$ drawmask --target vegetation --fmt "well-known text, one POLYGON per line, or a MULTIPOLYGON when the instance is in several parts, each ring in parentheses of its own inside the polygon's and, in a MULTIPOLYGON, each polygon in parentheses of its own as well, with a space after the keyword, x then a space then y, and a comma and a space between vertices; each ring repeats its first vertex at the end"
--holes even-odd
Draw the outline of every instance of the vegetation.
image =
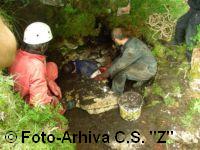
POLYGON ((191 40, 188 50, 189 49, 191 52, 194 48, 198 48, 200 44, 200 25, 198 25, 196 31, 197 29, 197 34, 189 40, 191 40))
POLYGON ((189 128, 193 127, 191 126, 194 125, 196 121, 194 120, 197 119, 197 121, 200 115, 200 99, 191 99, 188 105, 188 109, 181 118, 181 122, 183 125, 184 126, 188 128, 189 128))
POLYGON ((163 89, 156 83, 154 83, 152 89, 152 94, 159 95, 160 96, 164 96, 165 94, 163 89))
MULTIPOLYGON (((55 37, 60 37, 70 39, 78 40, 81 38, 89 36, 97 36, 98 34, 99 25, 103 23, 106 26, 111 29, 118 26, 122 26, 127 28, 132 31, 134 36, 141 37, 141 36, 145 37, 148 41, 156 43, 152 36, 154 33, 154 31, 150 30, 149 26, 147 23, 150 15, 157 13, 161 14, 170 11, 171 18, 175 20, 182 14, 188 10, 185 4, 184 6, 184 1, 180 0, 175 1, 173 0, 144 0, 140 1, 136 0, 131 0, 131 11, 129 15, 116 16, 118 7, 123 7, 128 4, 128 0, 109 0, 111 1, 103 0, 80 0, 82 1, 74 0, 67 1, 65 6, 58 9, 54 9, 51 7, 40 7, 36 10, 45 16, 46 19, 44 21, 50 24, 53 30, 55 37), (181 7, 183 9, 178 9, 181 7), (50 19, 55 18, 57 19, 50 19)), ((17 2, 10 0, 3 0, 0 4, 0 8, 6 10, 7 14, 14 17, 14 23, 19 24, 18 20, 23 21, 23 16, 22 18, 16 17, 20 9, 31 7, 36 3, 39 7, 39 1, 25 0, 21 0, 17 2), (13 9, 15 9, 15 13, 13 13, 13 9)), ((29 14, 29 17, 34 16, 34 11, 33 14, 29 14)), ((158 37, 160 36, 156 35, 158 37)))
MULTIPOLYGON (((45 20, 51 27, 53 31, 54 37, 63 40, 71 40, 76 42, 85 37, 94 36, 98 36, 100 28, 102 24, 111 29, 115 27, 121 26, 129 29, 133 36, 141 38, 146 42, 153 47, 152 50, 158 61, 159 69, 157 76, 161 79, 156 78, 154 84, 149 88, 151 88, 150 92, 146 91, 145 97, 147 97, 151 94, 158 96, 145 108, 154 107, 159 104, 163 104, 166 110, 167 109, 175 110, 182 102, 185 106, 185 102, 179 101, 181 94, 184 90, 184 87, 175 80, 179 80, 179 76, 183 74, 187 75, 187 71, 189 67, 188 63, 184 63, 186 45, 172 48, 174 49, 167 48, 159 43, 157 40, 160 36, 160 32, 155 32, 148 24, 149 17, 154 14, 162 15, 170 12, 171 21, 174 22, 189 9, 183 0, 131 0, 132 8, 129 15, 117 16, 116 13, 118 8, 126 6, 129 0, 67 0, 65 7, 55 8, 46 6, 46 7, 38 5, 37 12, 29 14, 30 19, 33 15, 44 16, 45 20), (162 78, 166 74, 173 77, 170 82, 161 83, 162 78), (172 64, 177 62, 176 66, 172 64), (43 12, 38 10, 45 10, 43 12)), ((0 136, 4 137, 5 132, 10 130, 15 131, 18 135, 23 130, 29 130, 34 133, 40 133, 44 131, 47 133, 53 133, 58 136, 62 137, 62 129, 67 129, 67 120, 63 116, 59 115, 57 109, 53 109, 49 106, 44 109, 38 108, 31 108, 25 104, 18 94, 13 92, 13 82, 11 77, 0 75, 0 136)), ((14 9, 18 10, 27 8, 37 1, 25 0, 21 0, 17 2, 13 0, 3 0, 0 4, 0 15, 5 17, 8 23, 12 24, 13 31, 18 33, 17 26, 21 20, 22 21, 26 15, 21 15, 22 18, 17 18, 13 12, 14 9)), ((69 143, 65 143, 43 144, 44 143, 34 144, 31 140, 27 140, 26 144, 22 146, 20 136, 15 144, 6 143, 5 139, 0 139, 1 144, 0 148, 5 149, 10 149, 14 146, 15 149, 28 149, 55 149, 56 147, 69 149, 73 149, 75 146, 69 143)), ((186 127, 190 127, 194 121, 195 117, 200 113, 200 103, 199 99, 194 99, 189 102, 187 111, 181 110, 183 114, 181 117, 175 115, 171 118, 174 122, 178 120, 186 127)), ((198 43, 200 38, 200 34, 198 34, 193 40, 198 43)), ((168 141, 168 145, 174 142, 168 141)))
POLYGON ((20 97, 17 93, 14 93, 12 89, 13 85, 13 81, 11 77, 7 77, 0 74, 0 138, 0 149, 58 149, 56 148, 63 149, 74 149, 75 147, 74 145, 67 142, 62 143, 59 141, 54 142, 56 143, 51 143, 43 144, 41 140, 36 144, 32 142, 31 138, 27 139, 23 145, 21 140, 21 132, 26 130, 31 132, 30 137, 36 133, 40 135, 43 131, 47 134, 53 134, 57 137, 63 137, 63 130, 67 130, 67 122, 66 118, 58 113, 58 108, 53 108, 50 106, 43 108, 35 107, 37 108, 30 108, 20 97), (9 131, 14 131, 18 136, 18 140, 14 143, 10 143, 6 142, 5 138, 5 133, 9 131))

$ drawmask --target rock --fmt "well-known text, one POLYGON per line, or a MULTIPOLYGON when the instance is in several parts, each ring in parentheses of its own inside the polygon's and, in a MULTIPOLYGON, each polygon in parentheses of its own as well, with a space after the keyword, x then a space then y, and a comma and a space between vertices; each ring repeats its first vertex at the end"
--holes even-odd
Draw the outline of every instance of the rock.
POLYGON ((130 135, 132 134, 130 133, 124 137, 117 137, 120 139, 125 139, 123 143, 120 143, 115 140, 112 141, 108 144, 107 144, 111 149, 122 150, 135 150, 142 149, 146 140, 147 139, 143 136, 139 136, 141 137, 140 140, 141 138, 140 142, 137 143, 131 142, 131 138, 132 139, 134 138, 130 135))
POLYGON ((40 2, 46 5, 48 5, 60 7, 64 6, 64 4, 63 0, 40 0, 40 2))
POLYGON ((74 50, 78 48, 78 45, 77 45, 66 40, 64 40, 63 44, 68 48, 74 50))
POLYGON ((196 131, 198 132, 192 132, 194 133, 187 131, 173 131, 173 135, 169 135, 169 136, 171 139, 176 141, 180 143, 189 144, 195 144, 199 143, 200 139, 200 128, 196 131))
POLYGON ((89 57, 89 59, 94 60, 98 59, 98 56, 97 55, 93 55, 89 57))
POLYGON ((117 96, 107 88, 105 88, 106 84, 107 83, 102 82, 98 82, 90 79, 80 78, 82 79, 70 80, 66 81, 69 83, 63 83, 66 85, 71 85, 70 87, 68 86, 66 87, 68 88, 64 94, 67 101, 74 100, 78 101, 77 102, 77 107, 82 109, 86 111, 90 114, 97 114, 105 112, 118 107, 117 96))
POLYGON ((5 117, 5 113, 4 112, 0 112, 0 121, 4 121, 5 117))
POLYGON ((193 51, 191 63, 190 78, 191 76, 190 86, 192 90, 192 91, 197 92, 199 93, 200 91, 200 58, 199 60, 200 56, 200 50, 199 48, 195 48, 193 51))
POLYGON ((95 60, 101 64, 105 64, 106 60, 105 58, 98 58, 95 60))
POLYGON ((106 49, 102 49, 101 48, 100 53, 103 57, 103 55, 108 55, 109 51, 106 49))
POLYGON ((84 98, 84 103, 79 102, 78 107, 79 107, 84 110, 85 110, 90 114, 99 114, 110 110, 118 107, 117 96, 116 96, 112 93, 110 92, 106 94, 105 97, 96 97, 84 98))

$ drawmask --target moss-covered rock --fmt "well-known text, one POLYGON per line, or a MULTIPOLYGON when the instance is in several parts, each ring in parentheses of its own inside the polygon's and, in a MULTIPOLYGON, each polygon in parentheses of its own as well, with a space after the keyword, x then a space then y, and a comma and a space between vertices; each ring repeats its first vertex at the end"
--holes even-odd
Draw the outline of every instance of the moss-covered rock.
POLYGON ((199 61, 200 55, 200 49, 198 48, 194 49, 193 51, 191 65, 190 76, 191 80, 190 85, 192 89, 193 90, 199 92, 200 92, 200 59, 199 61))

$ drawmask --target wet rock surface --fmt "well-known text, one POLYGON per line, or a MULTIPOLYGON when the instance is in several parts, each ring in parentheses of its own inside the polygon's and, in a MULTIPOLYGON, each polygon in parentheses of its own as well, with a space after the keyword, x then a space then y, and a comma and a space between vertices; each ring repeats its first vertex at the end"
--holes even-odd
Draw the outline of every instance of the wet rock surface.
MULTIPOLYGON (((101 89, 108 83, 99 82, 79 77, 75 77, 69 80, 66 78, 62 78, 60 85, 67 100, 73 99, 75 98, 80 99, 84 98, 86 100, 79 100, 79 106, 81 109, 77 108, 67 112, 66 116, 69 120, 69 131, 76 134, 80 131, 88 135, 90 133, 97 135, 101 135, 97 143, 93 140, 90 144, 78 143, 77 148, 82 150, 87 149, 127 149, 158 150, 173 149, 171 150, 186 149, 198 149, 199 145, 199 141, 197 132, 200 123, 198 119, 200 115, 191 116, 193 123, 187 125, 188 120, 187 115, 191 112, 188 112, 188 106, 191 101, 191 95, 187 77, 188 71, 188 64, 181 59, 175 59, 172 61, 163 60, 158 62, 159 65, 158 72, 152 85, 148 85, 143 92, 144 102, 142 109, 140 118, 135 121, 126 121, 122 119, 119 112, 119 108, 113 107, 108 111, 103 107, 104 113, 97 114, 96 108, 101 111, 99 103, 94 103, 95 96, 98 99, 104 98, 109 96, 101 89), (163 144, 159 144, 158 141, 161 135, 151 136, 149 131, 175 131, 173 137, 165 135, 162 139, 167 142, 163 144), (133 131, 138 131, 140 134, 140 140, 137 144, 131 142, 127 143, 130 139, 133 131), (121 143, 116 142, 115 136, 118 131, 123 131, 122 137, 126 142, 121 143), (102 143, 103 136, 105 134, 109 135, 109 143, 102 143), (89 114, 88 110, 92 110, 93 113, 89 114), (195 130, 191 133, 191 128, 195 130), (79 96, 75 96, 79 93, 79 96), (92 109, 88 109, 91 107, 92 105, 92 109), (186 127, 190 125, 190 128, 186 127)), ((88 58, 92 55, 87 53, 82 52, 79 58, 87 56, 88 58)), ((108 99, 109 105, 116 104, 109 100, 108 99)), ((96 56, 99 52, 92 53, 96 56)), ((137 90, 136 88, 131 90, 137 90)))
POLYGON ((61 87, 65 89, 64 96, 66 101, 74 100, 77 102, 76 106, 82 109, 87 111, 90 114, 98 114, 118 107, 117 102, 117 98, 118 98, 114 93, 110 91, 105 82, 99 82, 94 80, 81 77, 76 77, 72 80, 64 80, 66 81, 62 82, 61 87), (108 92, 107 90, 108 88, 108 92))
POLYGON ((200 139, 200 129, 197 130, 193 132, 187 131, 174 131, 174 134, 169 136, 171 137, 170 138, 180 143, 191 144, 198 144, 200 139))
POLYGON ((40 2, 46 5, 49 5, 59 7, 64 6, 64 4, 63 0, 40 0, 40 2))
POLYGON ((77 60, 75 59, 86 60, 92 60, 97 62, 102 66, 103 66, 107 65, 111 63, 111 61, 113 54, 114 53, 112 48, 108 45, 108 46, 103 45, 105 46, 101 46, 97 47, 96 46, 88 47, 81 51, 75 52, 77 51, 71 51, 65 55, 65 61, 62 63, 72 60, 77 60))
MULTIPOLYGON (((193 92, 194 91, 196 93, 200 93, 200 60, 199 61, 200 55, 200 49, 197 48, 193 50, 191 65, 190 78, 191 76, 190 86, 193 92)), ((199 97, 200 99, 200 94, 199 95, 198 99, 199 97)))

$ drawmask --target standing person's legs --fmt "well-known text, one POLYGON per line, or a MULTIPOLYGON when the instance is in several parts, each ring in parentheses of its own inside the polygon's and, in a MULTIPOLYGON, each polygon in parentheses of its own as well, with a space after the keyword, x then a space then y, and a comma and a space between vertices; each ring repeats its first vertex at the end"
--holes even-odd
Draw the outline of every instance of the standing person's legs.
POLYGON ((181 43, 185 42, 185 38, 186 30, 189 22, 190 16, 191 18, 192 12, 190 11, 188 12, 184 15, 178 19, 175 31, 175 35, 174 40, 175 44, 183 44, 181 43))
POLYGON ((196 30, 193 25, 189 24, 187 29, 186 32, 186 43, 187 47, 186 52, 185 54, 188 62, 191 62, 192 52, 192 48, 194 45, 192 44, 196 44, 192 41, 192 37, 195 35, 196 31, 194 30, 196 30))
POLYGON ((186 56, 189 62, 191 61, 192 53, 192 47, 193 49, 197 41, 196 42, 194 38, 198 31, 197 28, 199 24, 200 26, 200 12, 198 11, 194 13, 193 14, 190 19, 188 25, 186 32, 186 38, 185 36, 187 48, 186 52, 186 56))

